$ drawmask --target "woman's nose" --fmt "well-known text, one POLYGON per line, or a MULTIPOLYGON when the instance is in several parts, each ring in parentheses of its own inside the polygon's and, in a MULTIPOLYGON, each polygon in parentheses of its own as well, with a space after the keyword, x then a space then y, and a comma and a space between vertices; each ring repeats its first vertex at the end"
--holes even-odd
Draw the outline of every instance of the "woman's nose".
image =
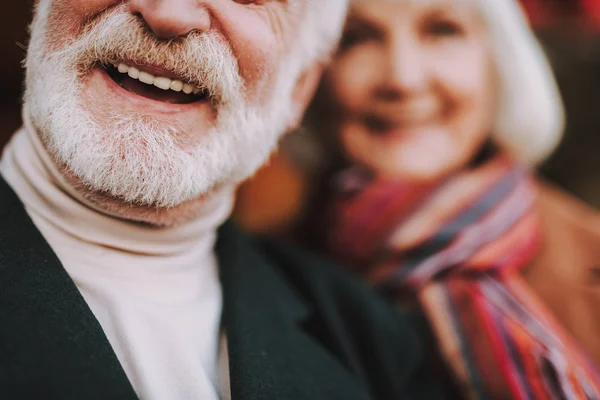
POLYGON ((208 31, 211 27, 211 17, 209 11, 202 5, 203 1, 193 0, 130 0, 130 12, 141 16, 156 36, 162 39, 168 39, 185 36, 192 31, 208 31))
POLYGON ((418 91, 426 84, 427 78, 427 69, 424 61, 423 48, 419 43, 413 40, 401 40, 390 44, 388 69, 386 79, 388 88, 396 91, 400 93, 408 93, 418 91))

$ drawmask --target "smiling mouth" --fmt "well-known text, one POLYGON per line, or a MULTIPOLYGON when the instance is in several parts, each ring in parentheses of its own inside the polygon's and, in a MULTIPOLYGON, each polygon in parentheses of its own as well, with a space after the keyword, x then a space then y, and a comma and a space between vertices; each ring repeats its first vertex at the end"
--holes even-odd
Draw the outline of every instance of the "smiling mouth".
POLYGON ((363 118, 363 122, 371 133, 376 136, 384 136, 395 133, 403 132, 417 128, 430 125, 433 118, 429 117, 425 118, 403 118, 394 120, 372 114, 369 114, 363 118))
POLYGON ((145 71, 141 68, 130 66, 121 62, 120 64, 102 65, 109 77, 123 89, 139 96, 153 100, 171 104, 188 104, 210 100, 210 93, 205 89, 196 88, 192 85, 181 80, 171 78, 163 76, 157 76, 145 71))

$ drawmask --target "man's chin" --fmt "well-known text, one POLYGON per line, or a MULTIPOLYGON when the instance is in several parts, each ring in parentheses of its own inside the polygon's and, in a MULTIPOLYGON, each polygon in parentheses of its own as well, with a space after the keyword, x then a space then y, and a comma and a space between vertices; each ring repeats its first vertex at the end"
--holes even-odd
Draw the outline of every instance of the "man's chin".
POLYGON ((234 185, 216 184, 207 188, 197 195, 186 198, 173 198, 171 204, 167 206, 141 199, 126 199, 120 196, 111 194, 107 190, 95 189, 88 183, 77 177, 65 168, 61 172, 80 200, 98 211, 113 217, 154 226, 172 226, 180 224, 195 218, 203 212, 207 201, 216 197, 232 194, 234 185))

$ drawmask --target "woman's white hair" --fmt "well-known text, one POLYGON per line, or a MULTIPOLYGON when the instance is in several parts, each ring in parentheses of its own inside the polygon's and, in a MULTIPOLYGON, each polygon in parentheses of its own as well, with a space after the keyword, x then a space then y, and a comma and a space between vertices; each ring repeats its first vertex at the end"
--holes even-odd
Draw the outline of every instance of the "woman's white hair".
MULTIPOLYGON (((295 43, 293 43, 294 49, 291 54, 292 58, 288 63, 287 68, 295 68, 301 72, 312 65, 316 62, 320 62, 325 63, 329 61, 336 48, 342 33, 343 26, 346 18, 348 6, 350 0, 308 0, 306 7, 306 16, 303 20, 303 24, 296 39, 295 43)), ((295 6, 300 6, 301 2, 297 2, 295 6)))
POLYGON ((549 63, 539 43, 533 33, 521 8, 516 0, 461 0, 474 3, 478 8, 486 24, 490 36, 492 55, 498 78, 498 90, 497 109, 492 134, 495 141, 520 161, 530 164, 540 163, 553 151, 560 141, 565 127, 565 113, 559 90, 549 63))
POLYGON ((304 47, 311 48, 315 53, 316 58, 322 61, 327 61, 336 47, 342 33, 342 29, 345 23, 349 0, 309 0, 309 17, 306 19, 311 26, 304 29, 300 39, 304 47))

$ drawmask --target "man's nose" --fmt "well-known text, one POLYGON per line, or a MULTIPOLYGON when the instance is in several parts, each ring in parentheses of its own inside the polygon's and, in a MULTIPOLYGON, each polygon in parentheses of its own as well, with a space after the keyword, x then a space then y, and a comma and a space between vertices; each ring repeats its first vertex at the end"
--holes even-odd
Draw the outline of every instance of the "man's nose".
POLYGON ((141 16, 156 36, 162 39, 168 39, 185 36, 192 31, 208 31, 211 27, 211 17, 209 11, 202 5, 203 1, 193 0, 130 0, 130 12, 141 16))

